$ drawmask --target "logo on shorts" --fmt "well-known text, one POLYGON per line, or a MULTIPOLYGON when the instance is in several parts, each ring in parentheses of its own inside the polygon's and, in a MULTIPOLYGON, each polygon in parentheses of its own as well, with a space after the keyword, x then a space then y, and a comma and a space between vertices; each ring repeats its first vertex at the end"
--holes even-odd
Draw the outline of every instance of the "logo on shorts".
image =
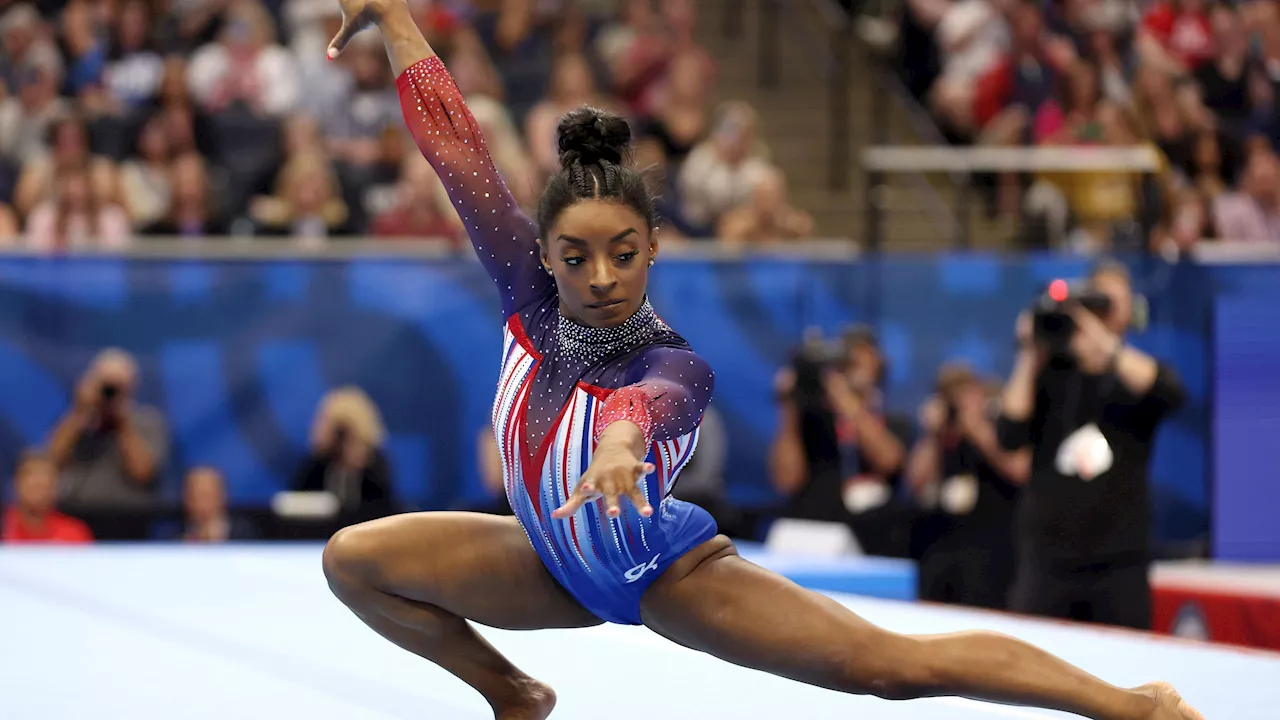
POLYGON ((628 585, 639 580, 650 570, 657 570, 660 554, 655 556, 647 563, 643 563, 632 568, 624 573, 628 585))

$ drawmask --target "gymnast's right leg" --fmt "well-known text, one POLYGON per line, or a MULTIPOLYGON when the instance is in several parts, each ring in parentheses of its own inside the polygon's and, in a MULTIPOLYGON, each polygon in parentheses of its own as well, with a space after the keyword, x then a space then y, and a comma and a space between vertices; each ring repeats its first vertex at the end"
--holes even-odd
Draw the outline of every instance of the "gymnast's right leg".
POLYGON ((487 699, 499 720, 543 720, 555 705, 554 691, 521 672, 471 627, 468 620, 492 627, 516 630, 589 627, 602 622, 578 604, 548 573, 515 519, 468 513, 439 512, 397 515, 342 529, 327 544, 323 558, 324 572, 335 595, 376 632, 402 648, 431 661, 468 683, 487 699))

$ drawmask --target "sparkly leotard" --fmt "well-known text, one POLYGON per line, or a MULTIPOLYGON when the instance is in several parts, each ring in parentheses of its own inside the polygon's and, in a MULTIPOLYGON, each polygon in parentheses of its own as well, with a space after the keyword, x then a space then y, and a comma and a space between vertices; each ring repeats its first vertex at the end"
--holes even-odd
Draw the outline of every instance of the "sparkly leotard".
POLYGON ((713 376, 708 364, 660 319, 648 302, 620 326, 602 329, 581 326, 560 315, 556 285, 540 264, 536 244, 537 228, 519 208, 493 166, 477 124, 439 58, 428 58, 407 69, 397 80, 404 117, 420 149, 441 177, 481 260, 500 290, 505 323, 501 370, 491 419, 502 457, 507 496, 513 510, 548 570, 584 607, 611 623, 640 624, 639 599, 645 588, 684 553, 716 535, 715 523, 702 508, 672 498, 670 492, 696 445, 698 425, 712 392, 713 376), (599 434, 608 423, 621 419, 635 422, 647 436, 648 460, 658 469, 638 484, 656 511, 647 519, 626 499, 620 517, 609 519, 600 500, 584 505, 571 519, 552 519, 551 512, 565 503, 590 463, 599 434))

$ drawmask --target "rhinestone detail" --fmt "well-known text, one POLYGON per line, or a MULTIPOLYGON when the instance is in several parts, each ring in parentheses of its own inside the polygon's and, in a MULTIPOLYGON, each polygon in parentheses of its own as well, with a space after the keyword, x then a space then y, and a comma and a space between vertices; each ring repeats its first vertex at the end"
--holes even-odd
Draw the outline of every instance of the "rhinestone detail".
POLYGON ((556 337, 559 352, 568 357, 594 363, 645 345, 659 335, 670 332, 670 328, 656 313, 647 297, 640 308, 622 324, 608 328, 596 328, 584 326, 569 319, 559 313, 556 337))

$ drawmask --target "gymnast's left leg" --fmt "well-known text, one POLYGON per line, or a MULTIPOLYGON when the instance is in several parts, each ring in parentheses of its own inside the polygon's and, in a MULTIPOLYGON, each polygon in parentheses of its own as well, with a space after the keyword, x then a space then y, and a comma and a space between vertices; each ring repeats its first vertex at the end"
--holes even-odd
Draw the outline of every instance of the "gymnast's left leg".
POLYGON ((720 536, 701 545, 669 568, 645 593, 640 606, 644 624, 669 639, 733 663, 832 690, 898 700, 940 696, 957 696, 992 702, 1059 710, 1098 720, 1203 720, 1202 716, 1183 702, 1168 684, 1155 684, 1133 689, 1116 688, 1029 644, 997 633, 981 631, 932 636, 895 634, 874 626, 831 599, 808 590, 740 558, 729 539, 720 536))

